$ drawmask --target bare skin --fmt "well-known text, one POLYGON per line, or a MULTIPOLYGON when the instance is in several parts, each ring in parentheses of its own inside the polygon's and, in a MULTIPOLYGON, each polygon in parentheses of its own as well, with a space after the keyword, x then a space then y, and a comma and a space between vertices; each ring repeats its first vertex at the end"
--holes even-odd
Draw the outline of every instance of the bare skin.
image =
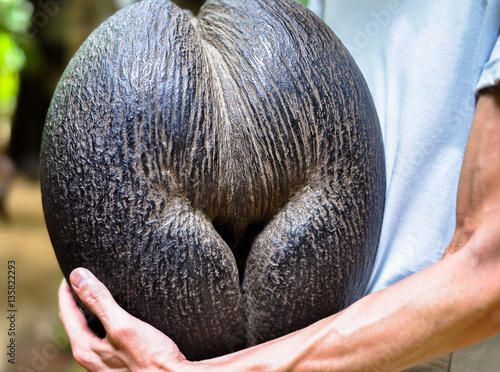
POLYGON ((440 262, 386 289, 366 296, 342 312, 318 322, 304 329, 267 343, 218 358, 194 363, 186 361, 174 343, 162 333, 128 314, 115 303, 107 289, 85 269, 76 269, 70 279, 76 293, 103 323, 108 333, 105 339, 98 339, 87 326, 84 318, 74 302, 66 282, 62 283, 60 291, 60 314, 71 341, 75 357, 83 367, 91 371, 380 371, 398 371, 476 343, 500 333, 500 181, 500 88, 484 90, 479 98, 464 158, 457 197, 457 224, 454 236, 440 262))

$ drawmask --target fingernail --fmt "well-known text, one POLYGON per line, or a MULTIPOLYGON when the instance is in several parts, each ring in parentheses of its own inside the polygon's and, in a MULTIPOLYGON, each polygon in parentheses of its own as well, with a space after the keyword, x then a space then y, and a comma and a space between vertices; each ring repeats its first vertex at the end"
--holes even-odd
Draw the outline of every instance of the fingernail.
POLYGON ((70 275, 70 279, 71 283, 75 289, 78 289, 82 287, 89 280, 93 278, 93 276, 90 272, 89 270, 82 268, 76 268, 70 275))

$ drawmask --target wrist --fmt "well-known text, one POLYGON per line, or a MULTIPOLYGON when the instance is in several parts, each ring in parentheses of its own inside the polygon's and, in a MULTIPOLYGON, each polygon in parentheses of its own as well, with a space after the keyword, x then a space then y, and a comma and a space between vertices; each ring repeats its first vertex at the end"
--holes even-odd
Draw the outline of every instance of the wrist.
POLYGON ((317 354, 316 342, 323 339, 321 334, 323 328, 320 324, 326 322, 323 320, 302 330, 286 335, 274 340, 233 353, 216 358, 200 362, 194 363, 200 368, 199 370, 214 372, 246 372, 267 371, 271 372, 300 371, 325 371, 325 369, 320 367, 321 360, 317 354))

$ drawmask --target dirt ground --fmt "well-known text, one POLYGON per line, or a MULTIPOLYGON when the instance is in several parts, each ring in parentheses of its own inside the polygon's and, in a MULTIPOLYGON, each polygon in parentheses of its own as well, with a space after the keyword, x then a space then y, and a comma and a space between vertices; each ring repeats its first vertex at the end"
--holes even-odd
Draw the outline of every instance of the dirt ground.
POLYGON ((17 177, 9 193, 6 206, 10 221, 0 220, 0 334, 1 347, 0 360, 0 372, 20 371, 73 372, 84 371, 72 358, 69 342, 58 316, 57 292, 62 276, 55 257, 45 225, 42 209, 39 182, 17 177), (7 295, 9 271, 8 267, 9 261, 15 261, 16 288, 14 308, 9 307, 7 295), (15 331, 15 365, 8 362, 9 357, 4 351, 9 351, 10 340, 9 331, 15 331), (8 317, 13 314, 15 322, 11 323, 8 317), (8 312, 13 309, 17 312, 8 312))

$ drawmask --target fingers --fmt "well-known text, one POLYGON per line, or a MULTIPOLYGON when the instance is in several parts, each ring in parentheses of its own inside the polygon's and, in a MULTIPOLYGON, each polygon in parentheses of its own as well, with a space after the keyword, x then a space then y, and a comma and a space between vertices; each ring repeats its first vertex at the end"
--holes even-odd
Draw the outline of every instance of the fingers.
POLYGON ((80 310, 74 299, 67 282, 64 279, 59 290, 59 305, 60 317, 67 332, 70 340, 78 340, 81 342, 85 341, 86 344, 90 343, 93 339, 97 338, 92 331, 88 328, 86 318, 80 310))
POLYGON ((92 366, 99 365, 99 360, 92 350, 100 341, 88 327, 85 317, 78 307, 74 299, 66 280, 63 280, 59 290, 59 304, 60 318, 65 328, 71 343, 75 359, 85 368, 89 370, 96 370, 92 366))
POLYGON ((85 328, 87 324, 85 317, 78 307, 74 299, 66 280, 63 280, 60 286, 59 291, 59 315, 68 332, 68 334, 71 333, 78 328, 85 328))
POLYGON ((92 372, 115 371, 157 370, 151 366, 166 365, 176 366, 187 363, 185 358, 174 343, 165 335, 153 327, 129 314, 116 303, 108 289, 92 274, 88 270, 79 268, 73 271, 70 276, 70 282, 76 294, 89 309, 99 318, 107 332, 106 338, 100 339, 89 329, 85 317, 79 309, 66 282, 62 283, 59 294, 60 300, 60 315, 67 330, 72 345, 74 357, 83 367, 92 372))
POLYGON ((130 315, 123 310, 115 301, 109 291, 89 270, 82 268, 78 268, 73 271, 70 276, 70 280, 74 291, 82 301, 99 319, 103 325, 107 333, 112 333, 114 329, 119 328, 130 315))

